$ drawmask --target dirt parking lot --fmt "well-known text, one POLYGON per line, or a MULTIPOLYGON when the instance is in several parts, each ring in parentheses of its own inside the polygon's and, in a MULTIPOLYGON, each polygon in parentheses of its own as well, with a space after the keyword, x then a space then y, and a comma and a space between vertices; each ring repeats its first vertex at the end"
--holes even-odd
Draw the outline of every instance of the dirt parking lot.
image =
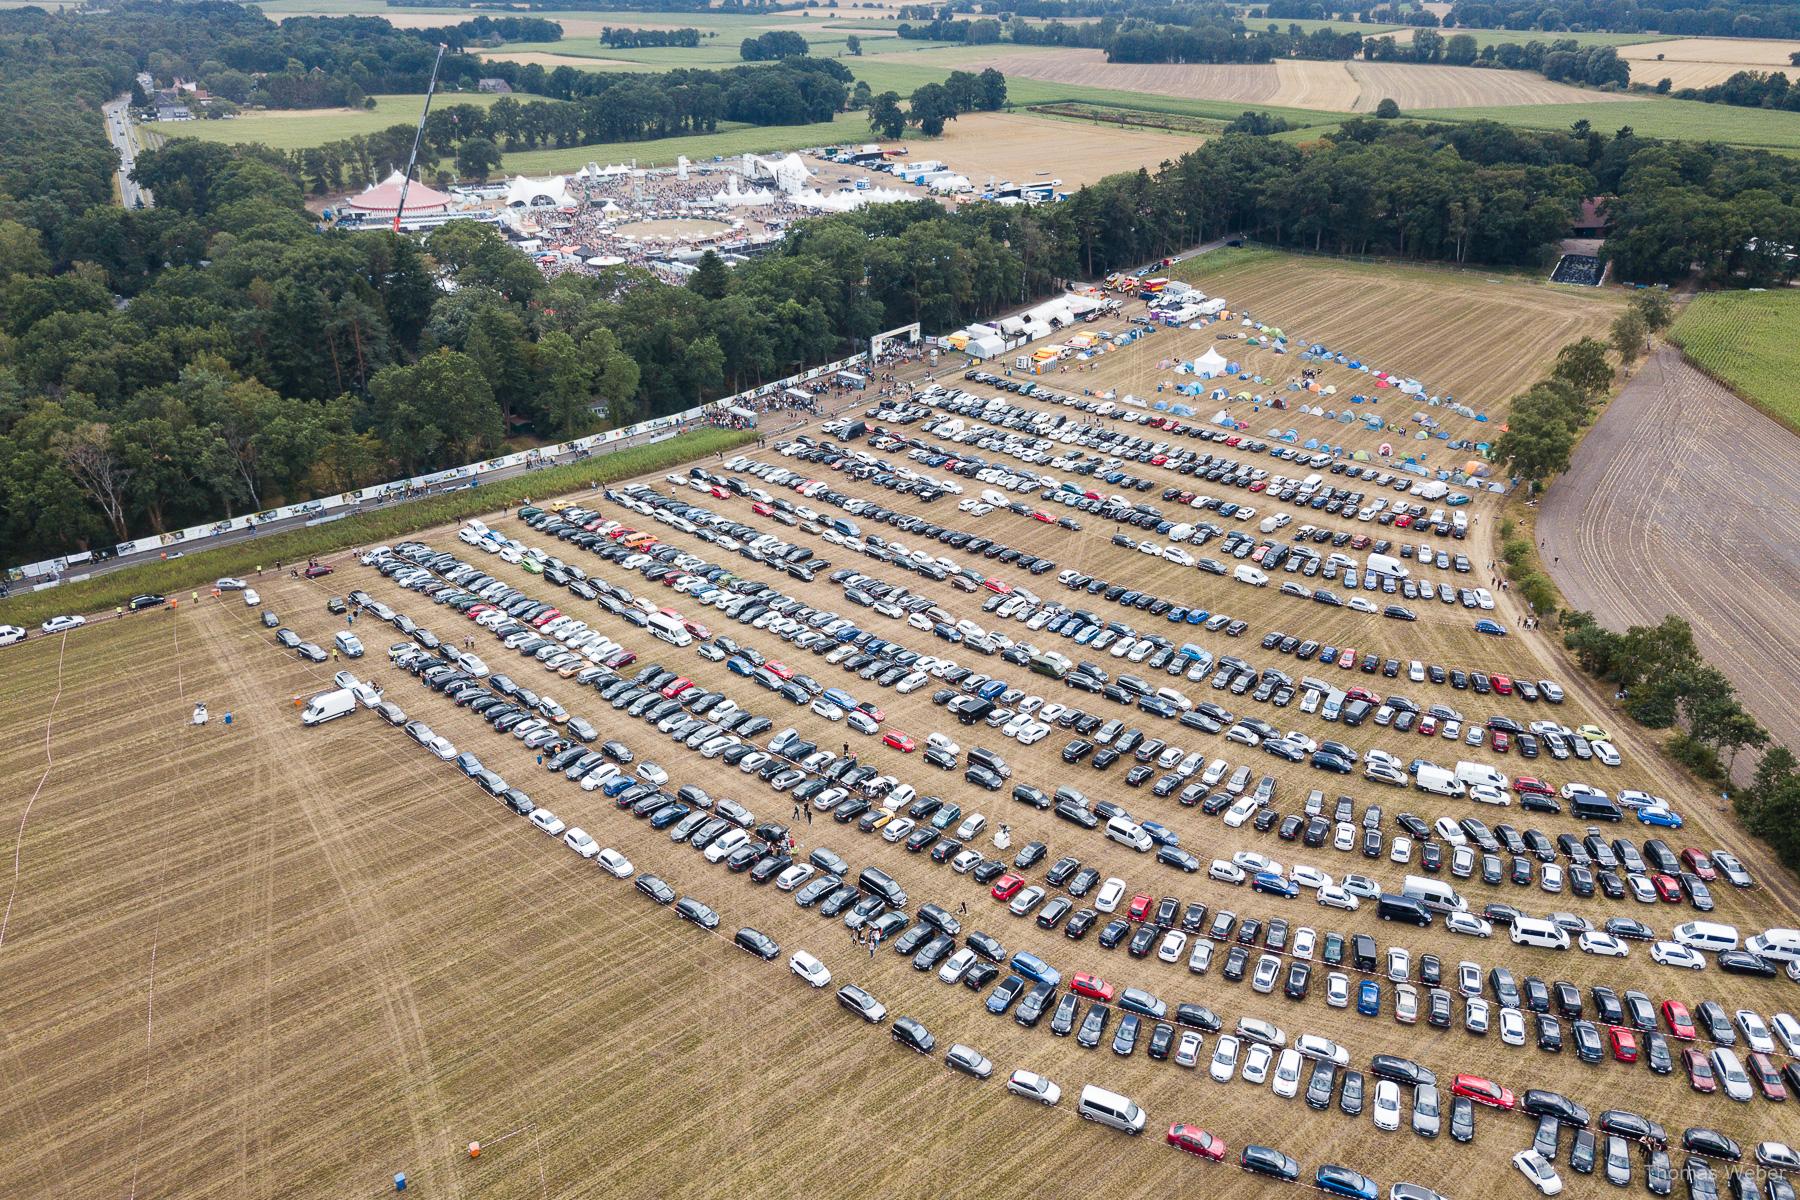
POLYGON ((1783 745, 1800 744, 1800 642, 1800 551, 1791 532, 1800 525, 1800 447, 1791 433, 1686 363, 1677 349, 1664 348, 1645 364, 1584 439, 1567 474, 1548 492, 1538 524, 1547 565, 1572 606, 1592 611, 1611 628, 1655 622, 1672 612, 1689 619, 1703 655, 1727 673, 1754 714, 1783 745))
MULTIPOLYGON (((936 981, 885 947, 872 957, 843 926, 723 867, 534 763, 532 752, 387 663, 394 632, 369 615, 354 624, 369 657, 313 666, 274 645, 253 610, 230 596, 90 626, 9 649, 0 744, 18 853, 1 933, 7 1195, 245 1196, 375 1194, 401 1169, 426 1194, 465 1197, 929 1195, 980 1185, 983 1195, 1158 1194, 1241 1185, 1234 1167, 1205 1164, 1160 1144, 1170 1121, 1197 1122, 1228 1142, 1280 1146, 1310 1170, 1327 1160, 1464 1197, 1530 1194, 1506 1160, 1532 1136, 1528 1121, 1479 1110, 1472 1148, 1394 1131, 1206 1074, 1209 1033, 1196 1071, 1109 1049, 1094 1049, 983 1011, 982 994, 936 981), (547 838, 371 712, 302 730, 293 700, 325 687, 337 666, 371 677, 404 709, 558 813, 721 914, 720 937, 704 934, 547 838), (927 1062, 726 939, 746 924, 802 949, 937 1035, 940 1060, 927 1062), (1075 1118, 1074 1094, 1089 1081, 1131 1095, 1150 1115, 1141 1145, 1075 1118), (1001 1079, 1019 1066, 1061 1083, 1063 1104, 1046 1110, 1005 1095, 1001 1079), (978 1083, 944 1069, 942 1049, 960 1040, 991 1057, 998 1078, 978 1083), (196 700, 210 705, 210 725, 187 724, 196 700)), ((1376 1051, 1413 1056, 1447 1082, 1459 1070, 1562 1091, 1592 1110, 1627 1104, 1670 1128, 1710 1125, 1743 1140, 1794 1136, 1784 1110, 1693 1095, 1684 1078, 1609 1061, 1594 1065, 1462 1031, 1395 1023, 1387 983, 1379 1018, 1326 1006, 1322 964, 1304 1002, 1222 980, 1221 952, 1207 973, 1079 940, 1009 914, 972 878, 818 812, 794 824, 801 854, 823 846, 895 876, 910 894, 1055 965, 1209 1006, 1228 1023, 1247 1014, 1338 1040, 1359 1070, 1376 1051)), ((1145 893, 1377 941, 1485 967, 1769 1012, 1794 1008, 1794 984, 1656 967, 1639 944, 1621 961, 1406 929, 1181 873, 794 706, 695 652, 666 646, 591 604, 580 616, 639 655, 685 676, 909 783, 1049 847, 1029 879, 1066 854, 1145 893)), ((1000 510, 981 519, 818 467, 841 490, 1247 620, 1242 639, 1181 627, 1083 595, 1081 603, 1141 628, 1276 666, 1260 635, 1278 628, 1392 654, 1540 679, 1562 671, 1537 637, 1477 638, 1462 608, 1407 628, 1232 583, 1111 545, 1109 521, 1069 531, 1000 510)), ((573 546, 546 548, 884 709, 884 727, 999 750, 1020 782, 1077 787, 1167 825, 1203 861, 1240 850, 1393 880, 1405 867, 1239 828, 1124 784, 1125 762, 1103 772, 1062 762, 1063 730, 1029 747, 949 719, 927 688, 900 697, 573 546)), ((452 642, 469 635, 490 667, 551 695, 684 783, 792 823, 791 801, 720 760, 707 760, 499 645, 489 633, 345 556, 332 577, 252 580, 287 627, 324 646, 343 623, 324 602, 360 587, 452 642)), ((1626 760, 1620 769, 1537 760, 1530 773, 1667 794, 1690 821, 1670 844, 1734 848, 1766 885, 1745 893, 1715 884, 1720 918, 1748 930, 1793 922, 1793 894, 1764 856, 1661 767, 1642 740, 1574 691, 1555 719, 1613 725, 1626 760)), ((1468 816, 1579 834, 1572 818, 1489 809, 1325 774, 1139 713, 1145 732, 1272 777, 1277 810, 1296 814, 1313 787, 1395 814, 1468 816)), ((1447 760, 1465 753, 1522 773, 1521 760, 1370 727, 1349 732, 1311 716, 1171 679, 1176 686, 1307 733, 1447 760)), ((1457 880, 1472 902, 1641 918, 1661 930, 1693 914, 1684 906, 1582 898, 1457 880)), ((849 604, 824 574, 781 588, 924 653, 946 648, 929 634, 849 604)), ((750 579, 774 581, 772 569, 602 500, 598 511, 750 579)), ((705 500, 715 510, 887 580, 899 571, 751 510, 749 499, 705 500)), ((1529 720, 1546 707, 1340 671, 1373 687, 1529 720)), ((462 545, 443 528, 421 535, 533 596, 575 603, 543 578, 462 545)), ((1032 636, 981 611, 982 596, 908 574, 903 581, 957 617, 1032 636)), ((1044 698, 1133 720, 1109 701, 1056 688, 1044 698)), ((546 541, 513 515, 489 523, 528 546, 546 541)), ((1054 686, 999 660, 966 655, 980 669, 1054 686)), ((994 564, 1050 601, 1073 594, 994 564)), ((1636 822, 1605 832, 1643 840, 1636 822)), ((767 446, 752 459, 791 463, 767 446)))

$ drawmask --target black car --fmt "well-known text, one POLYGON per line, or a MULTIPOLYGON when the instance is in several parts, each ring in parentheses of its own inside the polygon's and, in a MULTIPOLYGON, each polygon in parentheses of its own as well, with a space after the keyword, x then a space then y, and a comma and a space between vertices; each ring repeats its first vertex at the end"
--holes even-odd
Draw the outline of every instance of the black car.
POLYGON ((659 904, 665 905, 672 904, 676 898, 675 890, 654 875, 640 874, 635 882, 636 889, 659 904))
POLYGON ((128 611, 134 612, 160 606, 165 603, 166 598, 160 594, 147 593, 137 595, 131 598, 125 606, 128 611))
POLYGON ((1269 1147, 1253 1144, 1244 1146, 1239 1163, 1247 1171, 1265 1175, 1291 1182, 1298 1180, 1299 1165, 1293 1158, 1278 1150, 1269 1147))
POLYGON ((1110 1019, 1110 1009, 1105 1004, 1094 1003, 1089 1008, 1082 1021, 1076 1036, 1078 1044, 1087 1050, 1097 1048, 1110 1019))

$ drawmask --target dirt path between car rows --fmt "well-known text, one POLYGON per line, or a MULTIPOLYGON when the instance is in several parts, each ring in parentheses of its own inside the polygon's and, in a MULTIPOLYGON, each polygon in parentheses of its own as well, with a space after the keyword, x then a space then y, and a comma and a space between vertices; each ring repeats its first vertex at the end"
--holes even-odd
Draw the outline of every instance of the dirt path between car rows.
POLYGON ((1752 712, 1782 744, 1800 745, 1800 638, 1800 538, 1800 439, 1685 362, 1677 350, 1659 350, 1600 418, 1577 452, 1570 470, 1548 493, 1538 525, 1544 561, 1573 607, 1592 611, 1610 628, 1653 622, 1674 611, 1690 619, 1701 652, 1729 675, 1752 712))

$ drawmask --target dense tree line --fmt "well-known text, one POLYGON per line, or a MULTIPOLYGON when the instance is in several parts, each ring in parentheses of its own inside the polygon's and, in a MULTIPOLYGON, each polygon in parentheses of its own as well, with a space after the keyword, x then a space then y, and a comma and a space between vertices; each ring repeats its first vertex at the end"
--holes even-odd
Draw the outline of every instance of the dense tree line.
POLYGON ((751 38, 744 39, 740 46, 740 57, 747 62, 779 61, 807 56, 808 44, 801 34, 788 30, 773 30, 751 38))
POLYGON ((1005 106, 1007 93, 1004 75, 994 68, 985 68, 979 75, 963 71, 952 72, 943 84, 925 84, 912 93, 907 109, 901 109, 899 93, 890 91, 871 96, 868 105, 870 130, 889 140, 899 139, 908 125, 917 127, 926 136, 938 136, 947 122, 968 111, 997 111, 1005 106))
POLYGON ((623 49, 666 47, 693 48, 699 46, 700 36, 698 30, 690 27, 675 29, 643 29, 605 26, 600 36, 601 43, 609 47, 623 49))
MULTIPOLYGON (((1791 84, 1785 72, 1764 73, 1752 70, 1736 72, 1723 82, 1703 88, 1688 88, 1676 90, 1672 93, 1676 98, 1747 107, 1800 112, 1800 84, 1791 84)), ((1668 91, 1660 83, 1658 91, 1668 91)))
POLYGON ((1264 63, 1278 58, 1351 59, 1363 48, 1361 34, 1324 29, 1306 33, 1295 25, 1284 31, 1273 25, 1260 32, 1248 31, 1235 15, 1214 13, 1210 10, 1175 10, 1159 13, 1139 8, 1125 21, 1114 16, 1078 24, 1055 21, 1043 24, 990 17, 958 19, 946 9, 927 24, 900 23, 896 31, 901 38, 974 44, 1007 43, 1106 50, 1110 62, 1240 63, 1264 63), (1183 17, 1181 23, 1170 23, 1169 17, 1183 17))
POLYGON ((1457 0, 1446 23, 1471 28, 1500 28, 1516 30, 1641 32, 1652 31, 1673 35, 1784 38, 1800 37, 1800 8, 1785 0, 1709 0, 1704 4, 1691 0, 1457 0))

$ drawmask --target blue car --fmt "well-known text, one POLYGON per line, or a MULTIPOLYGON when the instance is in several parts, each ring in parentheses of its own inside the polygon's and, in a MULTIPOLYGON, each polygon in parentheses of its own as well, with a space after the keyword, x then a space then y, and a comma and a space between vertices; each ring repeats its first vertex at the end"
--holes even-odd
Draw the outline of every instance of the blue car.
POLYGON ((1636 810, 1639 821, 1646 825, 1670 829, 1682 829, 1684 821, 1677 813, 1665 808, 1647 807, 1636 810))
POLYGON ((1476 632, 1492 636, 1502 637, 1507 636, 1507 630, 1501 625, 1493 620, 1484 618, 1476 621, 1474 627, 1476 632))
POLYGON ((1191 625, 1199 625, 1206 621, 1210 615, 1209 611, 1202 608, 1196 608, 1189 611, 1186 618, 1187 623, 1191 625))
POLYGON ((1369 1017, 1380 1016, 1380 984, 1373 980, 1364 980, 1359 984, 1356 1007, 1359 1014, 1369 1017))
POLYGON ((1165 615, 1167 621, 1177 624, 1182 623, 1187 617, 1188 611, 1185 607, 1177 606, 1170 609, 1165 615))
POLYGON ((1141 829, 1150 836, 1155 843, 1160 846, 1179 846, 1179 836, 1173 831, 1154 821, 1144 821, 1139 823, 1141 829))
POLYGON ((1338 1164, 1325 1164, 1316 1169, 1315 1182, 1318 1190, 1329 1195, 1345 1197, 1351 1200, 1377 1200, 1379 1192, 1376 1184, 1366 1176, 1338 1164))
POLYGON ((1259 872, 1252 878, 1252 890, 1291 899, 1298 896, 1300 888, 1275 872, 1259 872))
POLYGON ((1021 950, 1013 956, 1010 964, 1013 970, 1034 982, 1054 988, 1060 983, 1060 972, 1046 963, 1036 955, 1021 950))

